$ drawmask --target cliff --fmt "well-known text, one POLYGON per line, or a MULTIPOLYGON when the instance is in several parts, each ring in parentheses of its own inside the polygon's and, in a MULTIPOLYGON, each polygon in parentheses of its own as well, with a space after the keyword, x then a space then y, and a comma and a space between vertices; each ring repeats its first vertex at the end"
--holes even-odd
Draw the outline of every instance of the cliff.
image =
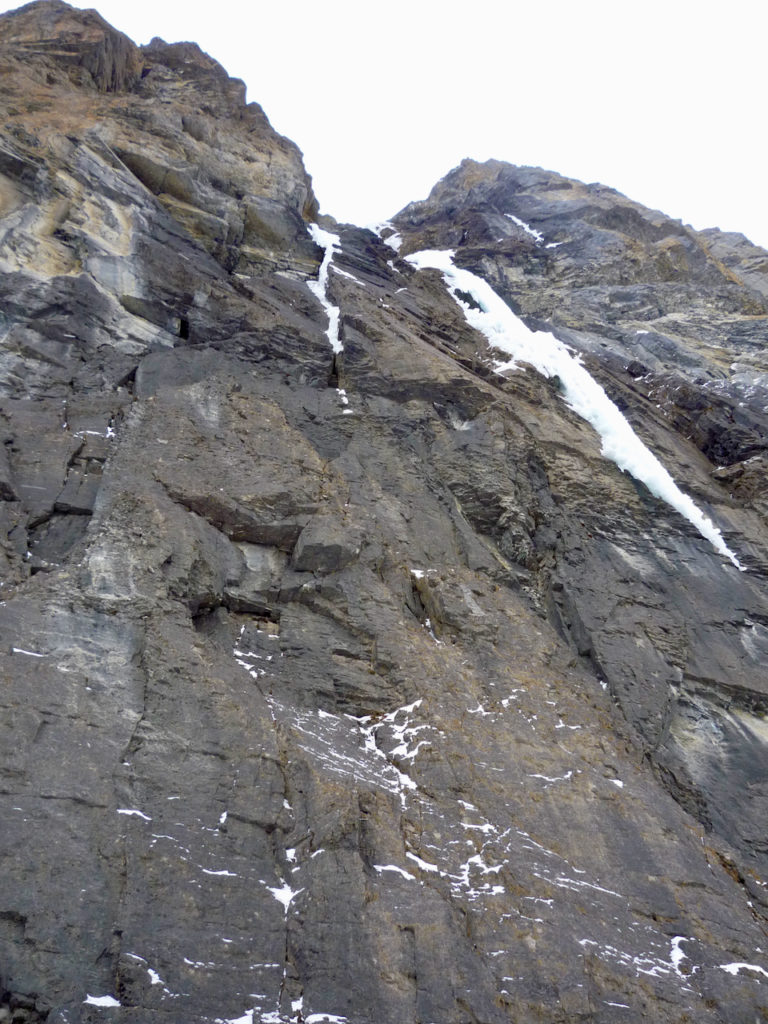
POLYGON ((768 255, 741 236, 694 231, 611 190, 531 168, 467 161, 377 233, 321 218, 298 148, 277 134, 240 84, 193 43, 135 45, 93 13, 42 0, 0 17, 0 327, 0 560, 0 810, 0 1018, 14 1022, 439 1024, 559 1022, 750 1022, 768 1017, 768 781, 768 549, 766 472, 768 255), (422 250, 453 250, 455 266, 490 285, 524 324, 575 357, 723 539, 719 550, 686 515, 606 454, 605 436, 574 410, 566 379, 505 356, 479 327, 473 286, 451 290, 447 273, 406 258, 422 250))

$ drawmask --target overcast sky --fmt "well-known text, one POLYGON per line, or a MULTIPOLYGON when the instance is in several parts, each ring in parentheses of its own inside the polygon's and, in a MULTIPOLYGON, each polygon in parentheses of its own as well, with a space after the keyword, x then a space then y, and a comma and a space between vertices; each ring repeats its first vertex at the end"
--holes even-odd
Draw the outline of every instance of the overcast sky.
MULTIPOLYGON (((743 233, 768 249, 768 205, 765 200, 768 6, 763 0, 733 0, 716 4, 703 0, 646 0, 641 4, 610 0, 386 0, 380 3, 361 0, 207 0, 100 0, 95 6, 107 20, 141 44, 158 34, 167 41, 194 40, 248 86, 248 99, 261 104, 275 128, 301 147, 323 212, 362 225, 391 216, 411 200, 424 198, 433 184, 465 156, 541 166, 588 182, 599 181, 699 229, 712 226, 743 233)), ((19 6, 0 2, 0 11, 19 6)))

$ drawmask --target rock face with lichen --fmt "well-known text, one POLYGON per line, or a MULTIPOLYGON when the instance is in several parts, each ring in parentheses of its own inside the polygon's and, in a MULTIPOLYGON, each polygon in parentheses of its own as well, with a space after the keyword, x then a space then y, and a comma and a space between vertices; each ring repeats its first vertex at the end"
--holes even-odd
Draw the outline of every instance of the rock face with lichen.
POLYGON ((324 256, 307 229, 318 210, 300 155, 220 66, 192 43, 135 45, 95 14, 45 0, 0 17, 0 326, 0 528, 3 600, 0 604, 0 1017, 21 1024, 335 1021, 339 1024, 751 1021, 768 1017, 768 728, 768 544, 766 486, 768 255, 740 236, 693 231, 612 191, 532 168, 466 161, 381 234, 323 220, 339 237, 325 299, 340 310, 339 353, 329 345, 327 312, 310 288, 324 256), (505 373, 435 271, 416 270, 401 257, 422 248, 455 249, 457 264, 482 275, 529 325, 552 332, 572 347, 679 483, 722 530, 745 571, 724 560, 690 524, 602 455, 600 438, 566 406, 555 382, 522 365, 505 373))

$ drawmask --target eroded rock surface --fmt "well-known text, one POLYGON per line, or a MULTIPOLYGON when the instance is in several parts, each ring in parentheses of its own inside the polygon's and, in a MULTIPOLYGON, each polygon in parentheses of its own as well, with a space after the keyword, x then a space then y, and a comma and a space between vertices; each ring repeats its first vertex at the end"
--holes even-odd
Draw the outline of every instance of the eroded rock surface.
POLYGON ((518 312, 582 350, 584 361, 679 481, 724 531, 747 571, 740 572, 677 514, 602 456, 599 437, 565 405, 556 384, 523 367, 500 375, 485 338, 470 327, 436 271, 416 271, 372 232, 324 221, 341 239, 329 273, 329 300, 340 309, 340 353, 329 347, 324 309, 308 287, 324 257, 306 228, 318 211, 300 156, 216 63, 192 44, 134 46, 96 17, 53 0, 0 18, 4 129, 0 152, 2 298, 0 503, 3 573, 0 613, 0 796, 4 866, 0 879, 0 996, 14 1022, 389 1022, 751 1021, 768 1016, 765 670, 768 635, 764 377, 767 255, 738 236, 694 232, 611 191, 531 169, 467 162, 394 220, 407 251, 454 247, 458 263, 484 275, 518 312))

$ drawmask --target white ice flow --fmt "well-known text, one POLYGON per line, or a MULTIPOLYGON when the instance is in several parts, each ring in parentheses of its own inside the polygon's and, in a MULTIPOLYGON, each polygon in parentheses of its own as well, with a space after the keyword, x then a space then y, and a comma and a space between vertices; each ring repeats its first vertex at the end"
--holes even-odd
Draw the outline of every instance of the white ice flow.
POLYGON ((602 453, 620 468, 647 486, 651 493, 674 508, 696 527, 700 534, 740 570, 744 568, 725 543, 721 533, 688 496, 681 491, 669 473, 636 434, 620 411, 577 358, 570 353, 563 343, 549 333, 530 330, 512 311, 485 280, 469 271, 455 266, 453 262, 454 251, 425 250, 407 256, 406 260, 418 269, 433 268, 441 271, 450 293, 462 308, 468 322, 485 335, 492 346, 510 356, 509 361, 497 363, 496 369, 502 371, 514 367, 521 362, 530 364, 546 377, 558 376, 567 403, 577 414, 590 423, 602 439, 602 453), (458 292, 468 293, 480 309, 474 308, 462 300, 458 292))
POLYGON ((334 254, 341 249, 339 236, 320 228, 317 224, 310 224, 309 231, 316 244, 326 251, 316 280, 308 280, 307 285, 323 306, 329 319, 327 333, 330 344, 334 352, 342 351, 342 347, 339 337, 339 324, 340 310, 329 301, 326 294, 330 267, 334 254))

